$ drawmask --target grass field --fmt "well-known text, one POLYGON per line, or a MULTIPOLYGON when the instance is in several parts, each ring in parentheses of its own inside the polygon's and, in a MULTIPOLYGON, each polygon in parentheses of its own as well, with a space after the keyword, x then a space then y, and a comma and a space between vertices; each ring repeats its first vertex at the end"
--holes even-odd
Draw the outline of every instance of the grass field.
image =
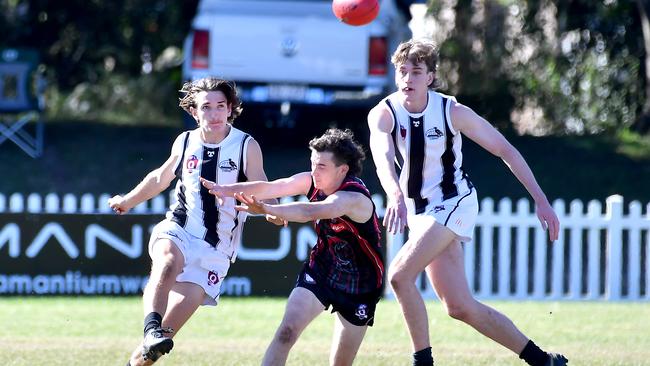
MULTIPOLYGON (((136 297, 126 298, 4 298, 0 300, 0 365, 124 365, 128 355, 140 340, 142 327, 141 300, 136 297)), ((565 353, 571 360, 571 365, 650 365, 650 307, 648 303, 490 302, 493 306, 510 316, 521 329, 543 347, 565 353)), ((258 365, 284 310, 285 298, 223 298, 218 308, 201 308, 177 336, 175 350, 160 361, 156 365, 258 365)), ((430 329, 436 365, 523 365, 515 355, 479 335, 472 329, 447 317, 438 302, 429 301, 430 329)), ((354 365, 410 365, 410 345, 397 303, 393 301, 381 301, 378 307, 376 325, 369 329, 354 365)), ((333 321, 332 315, 324 312, 303 334, 289 356, 288 365, 327 365, 333 321)))

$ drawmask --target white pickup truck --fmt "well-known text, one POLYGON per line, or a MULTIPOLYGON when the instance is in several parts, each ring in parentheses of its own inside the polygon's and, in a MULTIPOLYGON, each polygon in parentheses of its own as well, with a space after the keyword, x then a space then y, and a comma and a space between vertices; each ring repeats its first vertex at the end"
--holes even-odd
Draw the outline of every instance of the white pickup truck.
POLYGON ((185 59, 182 76, 187 80, 210 76, 216 76, 237 81, 243 101, 250 103, 365 106, 375 101, 394 88, 393 69, 390 63, 390 54, 400 42, 412 36, 408 26, 408 1, 380 0, 380 11, 378 17, 368 25, 355 27, 340 22, 333 14, 330 0, 201 0, 184 47, 185 59))

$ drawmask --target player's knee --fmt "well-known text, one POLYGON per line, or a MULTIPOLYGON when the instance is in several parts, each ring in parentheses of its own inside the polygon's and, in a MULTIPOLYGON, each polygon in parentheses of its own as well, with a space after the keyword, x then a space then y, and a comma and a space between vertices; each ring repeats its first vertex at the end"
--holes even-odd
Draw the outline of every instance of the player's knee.
POLYGON ((388 278, 391 286, 395 292, 399 291, 407 284, 409 280, 407 275, 402 271, 398 269, 389 269, 388 278))
POLYGON ((281 325, 276 334, 276 338, 281 344, 290 345, 294 343, 297 339, 297 330, 289 325, 281 325))
POLYGON ((151 271, 160 273, 160 276, 162 280, 169 278, 176 278, 177 272, 179 272, 182 267, 182 263, 180 263, 180 258, 172 253, 168 252, 160 255, 154 259, 153 267, 157 267, 158 271, 151 271))
POLYGON ((464 304, 460 303, 445 303, 446 313, 452 318, 461 321, 466 321, 469 319, 471 312, 468 306, 464 304))

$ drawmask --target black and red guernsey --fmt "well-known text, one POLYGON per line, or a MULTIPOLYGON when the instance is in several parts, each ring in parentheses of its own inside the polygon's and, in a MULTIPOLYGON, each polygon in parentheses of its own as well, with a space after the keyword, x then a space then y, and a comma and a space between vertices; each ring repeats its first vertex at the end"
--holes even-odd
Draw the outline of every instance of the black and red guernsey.
MULTIPOLYGON (((312 274, 316 275, 316 280, 342 292, 353 294, 359 294, 375 292, 383 286, 384 262, 381 250, 379 222, 373 202, 373 213, 369 220, 363 223, 358 223, 346 216, 329 219, 315 220, 314 225, 319 240, 311 251, 308 265, 312 274)), ((336 191, 342 191, 357 192, 371 198, 369 191, 359 178, 348 175, 336 191)), ((310 202, 324 201, 328 197, 321 190, 315 189, 313 182, 308 194, 310 202)))

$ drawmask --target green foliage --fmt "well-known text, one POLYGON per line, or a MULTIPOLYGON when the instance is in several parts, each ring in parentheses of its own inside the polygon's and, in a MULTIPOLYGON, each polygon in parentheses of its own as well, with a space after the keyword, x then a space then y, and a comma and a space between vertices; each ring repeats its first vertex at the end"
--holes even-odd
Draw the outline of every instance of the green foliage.
POLYGON ((48 96, 49 105, 48 114, 48 119, 71 121, 110 121, 114 124, 135 125, 154 125, 180 127, 182 119, 181 111, 175 102, 178 98, 177 84, 159 75, 153 74, 130 78, 123 75, 110 74, 103 77, 96 83, 83 82, 77 85, 72 92, 66 95, 61 94, 56 88, 52 88, 48 96))
POLYGON ((521 133, 546 134, 553 133, 586 134, 609 133, 632 128, 639 120, 645 99, 644 90, 645 71, 641 64, 644 54, 641 27, 635 3, 631 1, 621 1, 495 0, 480 2, 466 0, 454 2, 432 2, 429 9, 442 30, 436 36, 441 44, 441 60, 439 76, 450 92, 458 94, 462 102, 472 107, 497 126, 505 130, 513 128, 521 133), (452 24, 449 19, 449 12, 454 14, 452 24))
POLYGON ((195 12, 198 0, 186 1, 160 0, 73 1, 57 2, 42 0, 0 1, 0 47, 19 47, 36 49, 41 57, 48 85, 48 117, 55 119, 74 119, 110 121, 114 123, 145 124, 178 124, 181 118, 174 104, 181 84, 180 69, 180 50, 195 12))

